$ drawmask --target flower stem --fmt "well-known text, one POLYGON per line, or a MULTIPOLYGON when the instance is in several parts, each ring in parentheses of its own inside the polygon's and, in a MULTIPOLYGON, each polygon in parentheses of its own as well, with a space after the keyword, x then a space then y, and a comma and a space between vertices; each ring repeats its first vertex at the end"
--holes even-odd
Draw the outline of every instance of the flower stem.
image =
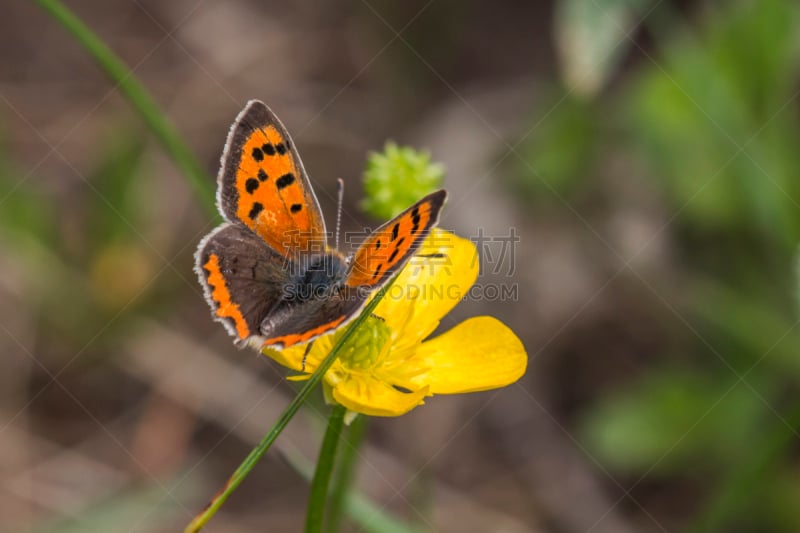
POLYGON ((344 440, 344 446, 339 455, 337 470, 330 493, 328 509, 328 519, 326 523, 326 533, 336 533, 340 525, 346 498, 350 491, 355 471, 355 467, 358 451, 366 433, 367 420, 366 416, 358 415, 349 426, 349 430, 344 440))
MULTIPOLYGON (((357 530, 366 533, 423 533, 423 530, 411 526, 389 514, 383 507, 372 501, 355 489, 344 493, 343 511, 355 524, 357 530)), ((306 458, 296 449, 289 448, 282 451, 290 466, 302 477, 310 482, 314 473, 314 464, 306 458)), ((329 506, 326 527, 330 530, 330 508, 334 501, 329 506)), ((333 489, 335 490, 336 480, 333 489)))
POLYGON ((214 205, 213 182, 206 171, 183 141, 180 135, 166 118, 144 86, 137 80, 133 69, 129 69, 85 23, 58 0, 36 0, 39 5, 74 37, 93 58, 138 113, 191 184, 204 206, 216 219, 219 215, 214 205))
POLYGON ((381 288, 367 304, 361 313, 346 330, 320 365, 289 404, 278 420, 262 440, 243 461, 226 483, 207 505, 190 523, 184 530, 184 533, 193 533, 199 531, 214 515, 231 494, 241 483, 271 446, 333 364, 342 348, 355 333, 361 324, 367 319, 391 286, 392 280, 381 288))
POLYGON ((324 519, 328 489, 335 462, 337 447, 340 439, 346 408, 341 405, 334 405, 329 416, 328 425, 321 447, 313 479, 311 483, 309 500, 307 509, 305 533, 320 533, 324 519))

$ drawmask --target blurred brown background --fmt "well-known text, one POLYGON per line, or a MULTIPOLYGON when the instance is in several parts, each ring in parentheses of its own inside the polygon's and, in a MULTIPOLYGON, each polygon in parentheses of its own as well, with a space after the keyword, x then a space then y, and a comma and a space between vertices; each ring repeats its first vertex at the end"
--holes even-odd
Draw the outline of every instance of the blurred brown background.
MULTIPOLYGON (((521 335, 530 358, 527 376, 504 390, 437 398, 400 419, 372 419, 359 468, 359 488, 374 504, 419 530, 463 532, 792 531, 800 530, 797 440, 799 374, 793 262, 800 227, 797 84, 799 7, 790 1, 681 2, 636 0, 341 2, 69 0, 68 5, 119 55, 147 88, 213 177, 230 123, 249 98, 261 98, 277 112, 295 139, 329 222, 334 218, 336 177, 345 179, 345 229, 379 225, 358 209, 365 158, 389 139, 424 150, 445 165, 449 199, 441 225, 464 236, 521 237, 501 269, 497 267, 500 244, 482 250, 485 269, 478 283, 512 286, 516 299, 466 301, 443 323, 446 328, 474 314, 494 314, 521 335)), ((235 349, 222 327, 212 322, 191 266, 197 241, 215 225, 175 165, 116 88, 70 35, 33 2, 6 2, 0 22, 0 434, 0 531, 179 531, 218 488, 273 422, 294 391, 281 368, 265 358, 235 349)), ((286 457, 315 457, 326 410, 317 396, 209 525, 207 531, 296 531, 302 528, 308 486, 286 457)), ((348 531, 379 530, 348 522, 348 531)))

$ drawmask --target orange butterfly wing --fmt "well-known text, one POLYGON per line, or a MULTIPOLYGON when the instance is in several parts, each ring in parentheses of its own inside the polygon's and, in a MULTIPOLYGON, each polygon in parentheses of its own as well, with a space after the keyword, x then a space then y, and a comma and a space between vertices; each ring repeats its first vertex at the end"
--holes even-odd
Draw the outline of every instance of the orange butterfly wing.
POLYGON ((294 258, 306 252, 325 252, 326 240, 325 226, 318 203, 293 142, 282 123, 264 103, 252 99, 237 118, 230 131, 221 162, 217 200, 220 210, 229 221, 238 221, 260 236, 269 246, 286 257, 294 258))
POLYGON ((416 251, 432 228, 438 221, 440 211, 446 199, 446 191, 440 190, 425 197, 371 234, 359 248, 352 260, 346 283, 349 287, 361 286, 376 287, 382 284, 395 272, 401 268, 416 251))

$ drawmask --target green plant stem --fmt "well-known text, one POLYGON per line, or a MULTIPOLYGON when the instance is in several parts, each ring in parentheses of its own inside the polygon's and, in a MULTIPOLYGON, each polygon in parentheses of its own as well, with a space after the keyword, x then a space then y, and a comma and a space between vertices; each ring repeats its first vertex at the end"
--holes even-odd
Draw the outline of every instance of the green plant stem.
MULTIPOLYGON (((382 507, 376 504, 355 490, 344 493, 344 511, 358 527, 357 529, 366 533, 422 533, 424 531, 408 525, 387 513, 382 507)), ((292 468, 305 479, 310 482, 314 473, 314 464, 296 450, 291 448, 283 450, 284 457, 292 468)))
POLYGON ((345 506, 346 498, 350 491, 355 473, 356 460, 360 446, 366 434, 367 417, 359 414, 350 425, 343 444, 343 449, 339 452, 336 473, 330 492, 328 508, 328 517, 325 528, 327 533, 334 533, 338 531, 345 506))
POLYGON ((335 462, 336 454, 346 412, 346 407, 339 405, 334 405, 329 416, 327 429, 322 443, 310 489, 310 494, 307 508, 306 523, 305 529, 306 533, 319 533, 322 529, 325 513, 328 489, 335 462))
POLYGON ((139 83, 132 70, 127 67, 83 21, 57 0, 35 0, 38 4, 68 31, 94 59, 109 78, 116 83, 120 91, 139 114, 150 129, 154 133, 180 170, 187 178, 200 199, 202 204, 216 219, 219 215, 214 204, 214 182, 183 141, 180 135, 167 119, 143 85, 139 83))
POLYGON ((343 347, 355 333, 360 326, 372 312, 394 282, 392 280, 381 288, 367 304, 361 313, 346 330, 320 365, 293 399, 270 430, 239 466, 220 491, 212 499, 209 503, 190 523, 185 529, 183 533, 192 533, 200 530, 214 515, 231 494, 240 484, 263 456, 297 412, 334 362, 343 347))

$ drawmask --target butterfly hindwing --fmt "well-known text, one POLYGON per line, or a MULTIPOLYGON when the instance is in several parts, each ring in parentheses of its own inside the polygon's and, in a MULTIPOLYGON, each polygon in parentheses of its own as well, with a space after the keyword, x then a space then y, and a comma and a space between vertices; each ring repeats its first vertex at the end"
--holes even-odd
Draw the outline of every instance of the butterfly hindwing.
POLYGON ((212 311, 214 319, 222 323, 240 344, 252 338, 259 340, 262 320, 282 301, 285 284, 289 281, 285 258, 264 244, 260 237, 241 225, 234 223, 225 223, 210 233, 200 244, 195 256, 197 273, 212 311))
POLYGON ((230 131, 222 158, 219 176, 217 197, 219 208, 228 221, 239 222, 254 232, 276 251, 292 259, 306 252, 323 252, 325 248, 325 226, 318 203, 293 142, 282 123, 264 103, 252 99, 237 118, 230 131))
POLYGON ((355 287, 359 286, 376 287, 388 280, 391 275, 402 267, 416 251, 431 229, 438 221, 439 213, 446 199, 446 191, 439 190, 425 197, 371 234, 360 246, 352 260, 346 282, 348 286, 355 287))
POLYGON ((261 324, 261 332, 264 338, 264 345, 280 349, 307 342, 342 326, 351 320, 366 301, 368 293, 351 287, 343 287, 342 289, 325 297, 306 301, 296 306, 286 305, 274 310, 261 324))

